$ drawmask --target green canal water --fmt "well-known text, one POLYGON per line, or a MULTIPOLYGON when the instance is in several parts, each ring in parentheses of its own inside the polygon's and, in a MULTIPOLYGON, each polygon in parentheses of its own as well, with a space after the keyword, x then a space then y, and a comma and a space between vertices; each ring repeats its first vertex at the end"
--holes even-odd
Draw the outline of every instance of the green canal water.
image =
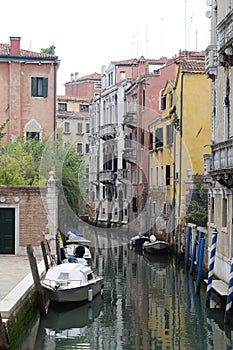
POLYGON ((191 276, 188 270, 172 256, 153 257, 131 249, 127 244, 122 246, 96 250, 93 262, 93 266, 97 274, 104 276, 104 287, 103 296, 99 295, 89 302, 80 305, 70 304, 64 306, 51 304, 49 308, 48 315, 39 321, 37 327, 25 341, 22 346, 23 350, 79 349, 104 350, 166 350, 170 349, 199 350, 215 349, 220 350, 229 350, 233 348, 233 324, 224 325, 224 308, 219 308, 215 301, 211 301, 210 308, 206 308, 205 291, 205 285, 201 287, 200 295, 196 293, 196 286, 195 273, 191 276))

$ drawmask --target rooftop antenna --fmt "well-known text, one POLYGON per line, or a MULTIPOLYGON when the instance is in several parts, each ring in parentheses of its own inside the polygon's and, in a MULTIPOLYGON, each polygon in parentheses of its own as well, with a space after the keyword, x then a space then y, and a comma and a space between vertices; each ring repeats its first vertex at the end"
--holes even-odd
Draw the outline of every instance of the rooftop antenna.
POLYGON ((138 45, 139 33, 139 29, 137 25, 137 58, 138 56, 138 45))
POLYGON ((190 19, 190 27, 186 30, 189 32, 188 45, 187 49, 190 49, 192 42, 192 26, 193 14, 190 19))

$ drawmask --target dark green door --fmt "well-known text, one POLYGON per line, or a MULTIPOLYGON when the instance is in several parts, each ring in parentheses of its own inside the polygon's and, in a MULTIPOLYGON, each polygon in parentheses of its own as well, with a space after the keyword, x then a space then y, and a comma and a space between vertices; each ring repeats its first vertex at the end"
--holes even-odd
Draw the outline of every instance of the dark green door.
POLYGON ((11 208, 0 208, 0 254, 15 254, 15 209, 11 208))

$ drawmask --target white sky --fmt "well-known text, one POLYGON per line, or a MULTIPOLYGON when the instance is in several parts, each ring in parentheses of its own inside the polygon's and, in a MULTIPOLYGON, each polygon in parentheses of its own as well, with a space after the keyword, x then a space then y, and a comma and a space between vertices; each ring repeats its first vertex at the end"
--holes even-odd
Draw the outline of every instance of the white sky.
POLYGON ((159 58, 163 56, 171 57, 178 53, 179 49, 196 50, 205 50, 210 41, 210 19, 206 17, 206 12, 210 9, 207 5, 205 0, 116 0, 68 0, 63 2, 56 0, 13 0, 4 2, 1 10, 0 37, 0 43, 9 43, 9 36, 21 36, 21 48, 38 52, 42 49, 54 44, 56 48, 55 52, 61 61, 60 67, 58 71, 58 94, 65 94, 64 84, 70 80, 70 73, 79 72, 79 77, 96 72, 101 72, 101 65, 108 66, 111 61, 139 57, 143 54, 145 58, 159 58))

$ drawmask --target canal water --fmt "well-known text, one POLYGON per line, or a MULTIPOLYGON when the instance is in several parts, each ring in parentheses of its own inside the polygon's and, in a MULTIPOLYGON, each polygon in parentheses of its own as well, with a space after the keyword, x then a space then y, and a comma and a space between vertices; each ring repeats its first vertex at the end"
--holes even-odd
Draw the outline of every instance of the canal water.
POLYGON ((228 350, 233 349, 233 324, 224 325, 224 308, 220 308, 216 301, 211 300, 210 308, 206 308, 205 292, 207 288, 203 285, 199 294, 196 293, 196 286, 195 273, 191 276, 188 270, 173 256, 167 256, 153 257, 134 250, 127 245, 97 250, 94 255, 93 266, 98 275, 104 275, 104 285, 103 296, 99 295, 91 301, 81 305, 71 304, 65 306, 50 304, 48 315, 39 321, 36 329, 24 343, 21 349, 46 350, 84 349, 99 350, 176 350, 180 349, 189 350, 203 350, 207 349, 228 350))

